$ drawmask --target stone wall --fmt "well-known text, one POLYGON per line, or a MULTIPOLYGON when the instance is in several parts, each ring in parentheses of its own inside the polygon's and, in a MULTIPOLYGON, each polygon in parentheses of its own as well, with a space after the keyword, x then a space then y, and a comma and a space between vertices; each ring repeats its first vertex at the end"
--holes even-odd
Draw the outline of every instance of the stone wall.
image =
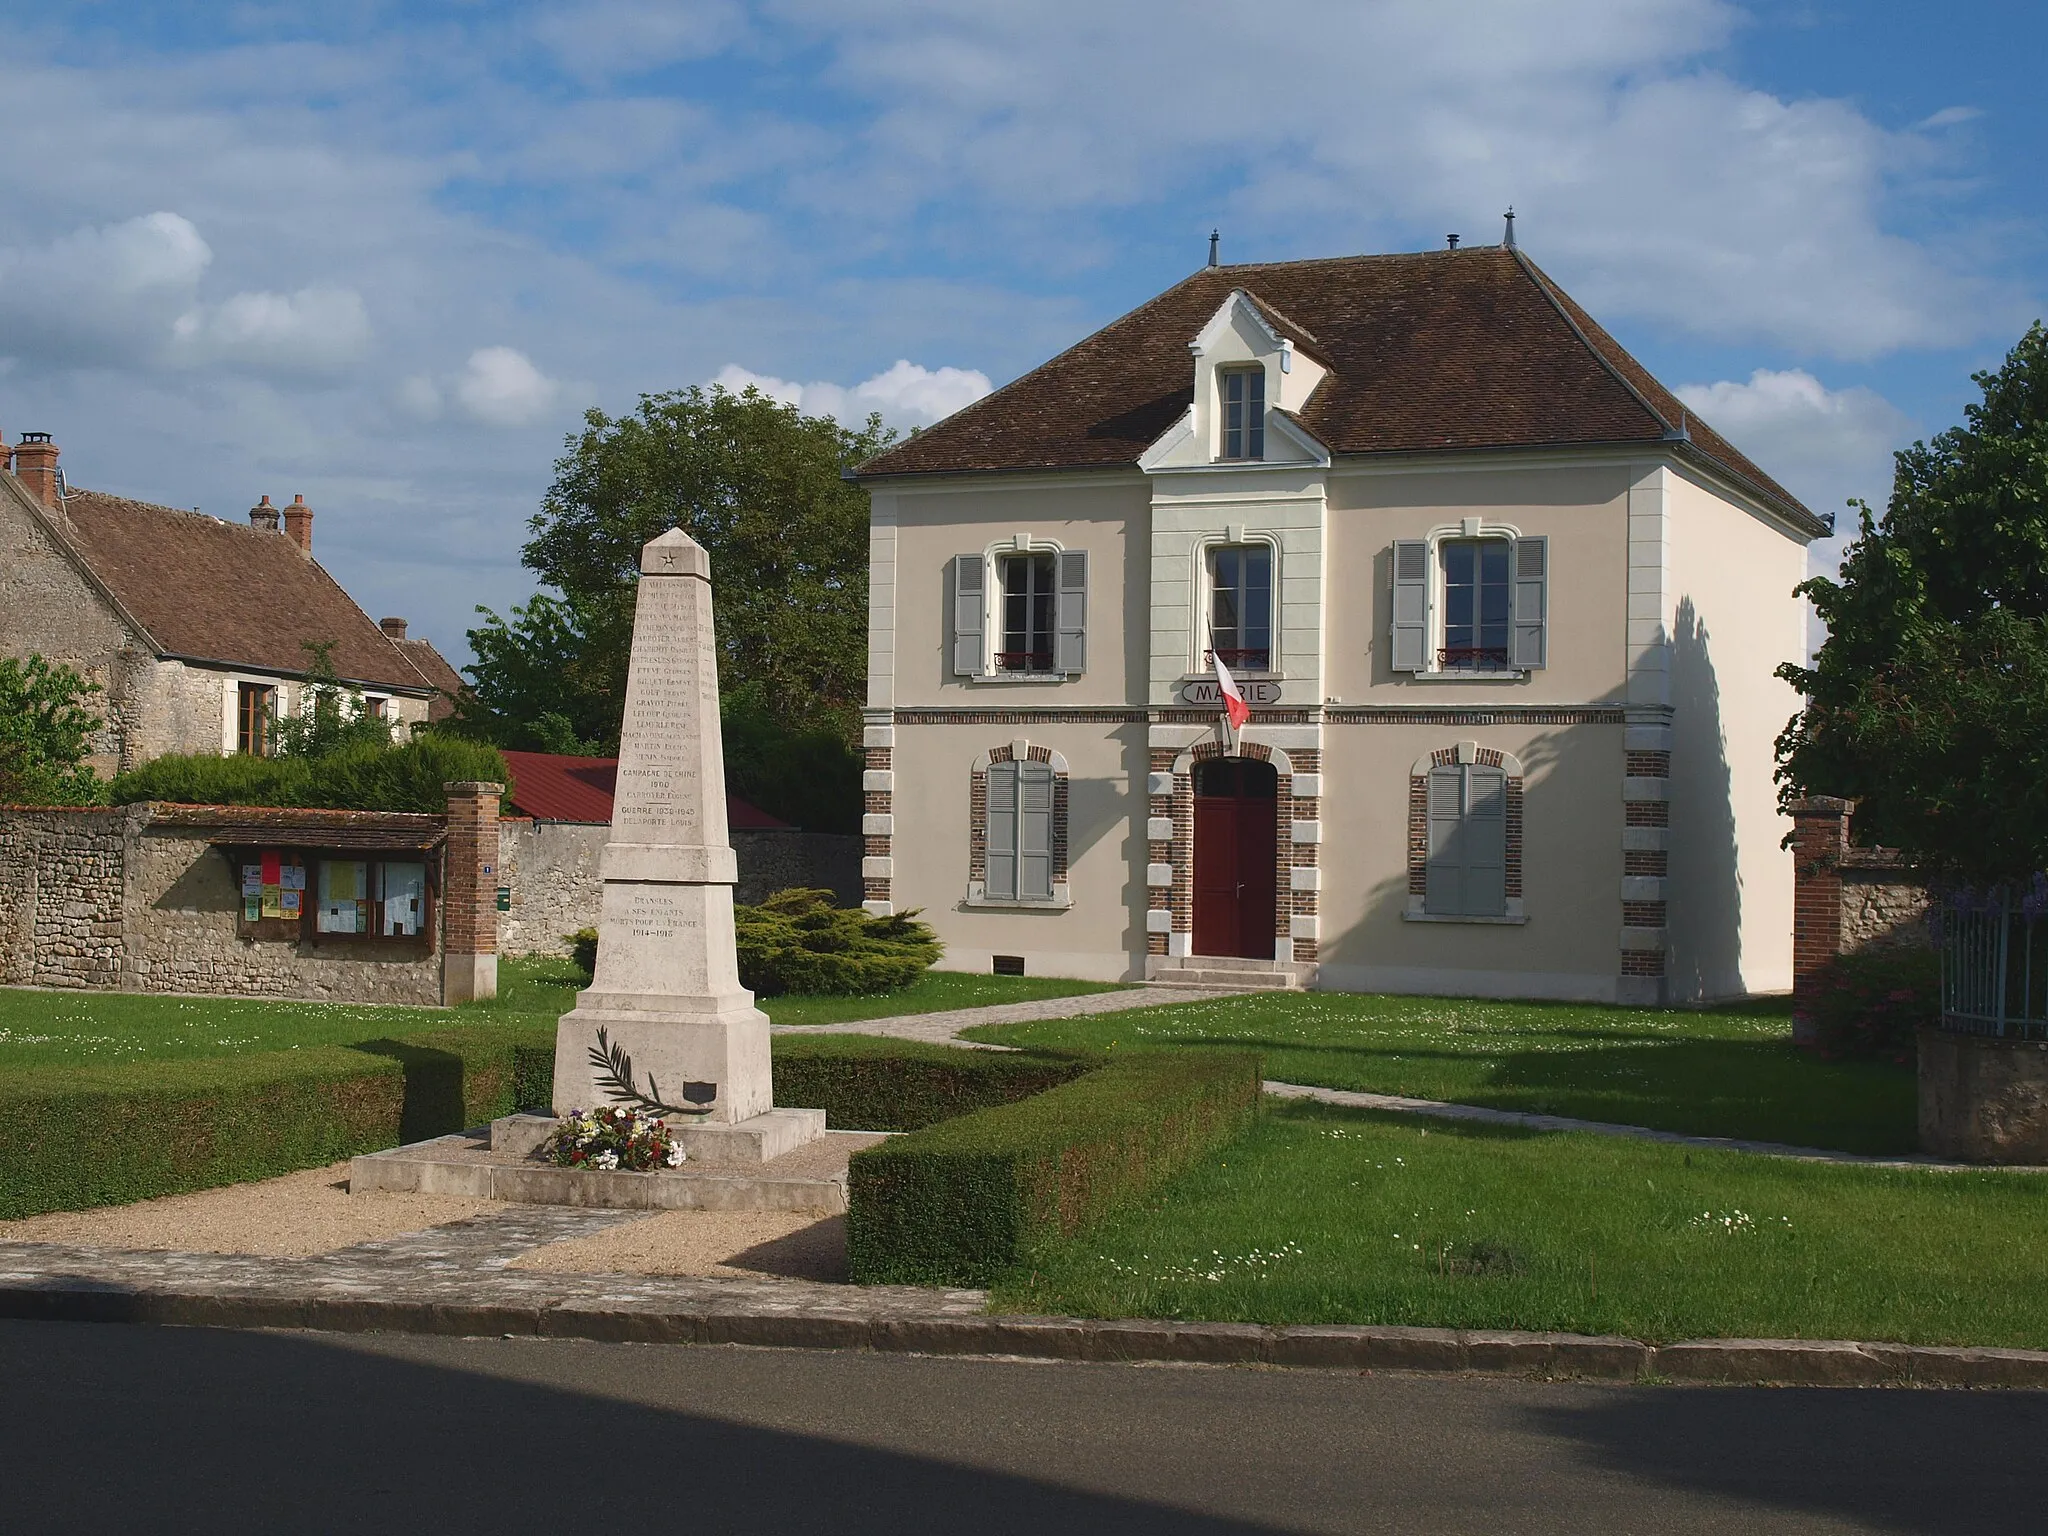
POLYGON ((1925 920, 1928 896, 1894 850, 1853 846, 1850 829, 1854 801, 1815 796, 1793 805, 1795 870, 1794 955, 1795 1040, 1809 1039, 1808 1009, 1825 968, 1839 955, 1876 948, 1925 947, 1932 943, 1925 920))
MULTIPOLYGON (((500 884, 510 891, 510 910, 498 913, 498 950, 504 954, 567 954, 566 936, 597 923, 601 894, 600 858, 610 830, 606 824, 507 819, 500 822, 500 884)), ((735 829, 731 834, 740 876, 734 899, 742 903, 756 902, 778 890, 805 885, 830 889, 841 904, 858 905, 861 891, 860 838, 775 829, 735 829)))
POLYGON ((410 941, 309 935, 287 940, 242 937, 237 870, 204 831, 156 824, 151 806, 111 810, 11 809, 0 811, 0 982, 17 985, 143 992, 283 997, 340 1002, 437 1005, 442 1001, 442 962, 437 929, 410 941))

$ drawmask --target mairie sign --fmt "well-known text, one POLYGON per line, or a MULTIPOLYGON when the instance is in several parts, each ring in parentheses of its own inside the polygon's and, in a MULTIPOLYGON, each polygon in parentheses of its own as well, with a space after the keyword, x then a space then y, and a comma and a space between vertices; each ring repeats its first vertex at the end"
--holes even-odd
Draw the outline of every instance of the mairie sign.
MULTIPOLYGON (((1182 701, 1189 706, 1221 707, 1222 699, 1220 685, 1215 678, 1192 680, 1182 685, 1180 692, 1182 701)), ((1240 694, 1249 705, 1270 705, 1280 702, 1283 686, 1281 682, 1269 680, 1239 680, 1237 684, 1240 694)))

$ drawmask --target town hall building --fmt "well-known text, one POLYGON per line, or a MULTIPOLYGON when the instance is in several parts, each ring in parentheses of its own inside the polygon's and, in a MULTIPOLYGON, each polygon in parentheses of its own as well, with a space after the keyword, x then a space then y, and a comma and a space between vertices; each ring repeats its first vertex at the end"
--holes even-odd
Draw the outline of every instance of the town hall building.
POLYGON ((1773 786, 1773 741, 1799 704, 1773 669, 1803 655, 1805 546, 1828 526, 1680 403, 1513 244, 1498 247, 1206 268, 1023 377, 861 467, 872 505, 865 893, 871 912, 920 910, 947 944, 946 966, 1109 979, 1232 979, 1348 990, 1681 1003, 1790 987, 1793 879, 1773 786), (1220 659, 1253 708, 1242 730, 1227 729, 1217 708, 1220 659))

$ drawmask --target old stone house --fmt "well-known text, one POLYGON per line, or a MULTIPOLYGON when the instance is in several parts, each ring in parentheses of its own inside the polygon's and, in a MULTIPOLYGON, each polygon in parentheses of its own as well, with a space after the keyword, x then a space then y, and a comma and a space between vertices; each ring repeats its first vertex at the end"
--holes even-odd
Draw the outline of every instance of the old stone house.
POLYGON ((1805 546, 1828 526, 1671 394, 1510 241, 1498 247, 1203 269, 1035 370, 871 461, 870 657, 865 892, 871 911, 923 909, 956 967, 1118 978, 1196 979, 1220 970, 1277 985, 1640 1002, 1693 1001, 1790 987, 1794 876, 1772 782, 1773 740, 1799 702, 1773 668, 1802 654, 1805 546), (1220 661, 1253 706, 1241 731, 1219 722, 1220 661))
POLYGON ((11 447, 0 445, 0 653, 19 658, 33 653, 74 668, 101 686, 105 726, 94 741, 93 767, 105 776, 167 753, 268 751, 276 722, 299 707, 311 641, 328 645, 334 670, 369 710, 403 730, 446 711, 461 679, 428 641, 409 638, 404 619, 371 620, 312 555, 313 512, 300 497, 280 508, 264 496, 244 524, 71 487, 58 465, 59 449, 46 433, 26 433, 11 447))

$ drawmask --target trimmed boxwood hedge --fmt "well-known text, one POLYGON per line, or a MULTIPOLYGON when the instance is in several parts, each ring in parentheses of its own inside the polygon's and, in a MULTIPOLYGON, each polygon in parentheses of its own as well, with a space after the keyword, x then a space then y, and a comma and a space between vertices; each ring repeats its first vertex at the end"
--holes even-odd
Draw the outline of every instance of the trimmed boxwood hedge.
MULTIPOLYGON (((482 1124, 516 1109, 547 1111, 552 1100, 553 1021, 528 1026, 474 1025, 424 1031, 400 1038, 228 1057, 37 1069, 0 1079, 0 1219, 134 1201, 274 1176, 482 1124)), ((828 1123, 841 1128, 908 1130, 1040 1092, 1074 1077, 1095 1060, 1084 1053, 973 1051, 870 1037, 778 1038, 774 1044, 777 1098, 782 1103, 827 1109, 828 1123)))
POLYGON ((344 1046, 325 1046, 236 1057, 145 1061, 98 1067, 55 1067, 13 1074, 0 1083, 0 1219, 126 1202, 264 1178, 479 1124, 514 1108, 514 1050, 539 1046, 549 1030, 472 1025, 344 1046))
POLYGON ((858 1153, 850 1164, 849 1271, 856 1283, 980 1285, 1019 1260, 1041 1239, 1072 1232, 1169 1179, 1250 1124, 1259 1111, 1261 1058, 1254 1052, 1135 1052, 1034 1098, 950 1120, 858 1153))

